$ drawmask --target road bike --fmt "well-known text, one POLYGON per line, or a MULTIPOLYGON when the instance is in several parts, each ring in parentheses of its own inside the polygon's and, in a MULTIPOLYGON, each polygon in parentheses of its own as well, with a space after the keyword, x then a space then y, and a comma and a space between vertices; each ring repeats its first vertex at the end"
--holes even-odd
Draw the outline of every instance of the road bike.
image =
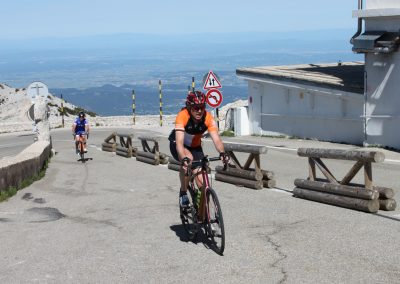
POLYGON ((184 207, 180 207, 180 215, 182 223, 188 235, 190 240, 194 240, 197 236, 200 227, 202 227, 210 243, 211 248, 218 254, 222 255, 225 247, 225 234, 223 218, 221 207, 215 190, 211 186, 208 173, 211 172, 209 165, 209 161, 220 161, 219 157, 208 158, 206 155, 202 160, 192 161, 192 165, 190 169, 188 167, 189 182, 188 191, 189 205, 184 207), (199 189, 195 184, 195 180, 197 176, 201 176, 203 180, 203 186, 199 189), (200 168, 199 172, 194 173, 192 169, 200 168))
POLYGON ((85 163, 86 162, 85 157, 85 146, 84 148, 85 141, 84 136, 86 135, 88 138, 88 133, 84 132, 80 132, 79 134, 74 137, 78 136, 77 140, 78 146, 78 150, 80 158, 79 160, 83 163, 85 163))

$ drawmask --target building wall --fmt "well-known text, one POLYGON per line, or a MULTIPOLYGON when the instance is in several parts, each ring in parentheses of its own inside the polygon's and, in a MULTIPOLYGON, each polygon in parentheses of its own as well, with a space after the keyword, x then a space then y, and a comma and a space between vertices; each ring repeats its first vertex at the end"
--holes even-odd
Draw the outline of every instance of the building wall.
MULTIPOLYGON (((383 54, 365 53, 365 69, 367 76, 365 113, 366 115, 366 138, 365 143, 372 145, 376 144, 400 149, 400 135, 399 131, 400 119, 400 93, 399 89, 400 69, 400 53, 399 51, 389 54, 383 54)), ((400 25, 400 0, 366 0, 366 10, 359 12, 365 23, 365 31, 377 31, 398 32, 400 25)))
POLYGON ((400 1, 398 0, 366 0, 366 4, 365 8, 368 9, 376 9, 393 8, 400 8, 400 1))
POLYGON ((337 142, 343 142, 357 144, 362 144, 364 136, 363 131, 363 96, 359 94, 344 92, 326 88, 316 87, 292 83, 285 83, 281 81, 269 81, 261 82, 248 79, 249 91, 249 112, 250 130, 251 134, 262 135, 283 135, 337 142))
POLYGON ((377 55, 370 53, 366 54, 367 90, 366 114, 367 118, 367 138, 366 143, 371 144, 377 144, 400 149, 400 134, 399 130, 400 120, 400 90, 399 85, 400 75, 400 56, 399 51, 388 55, 377 55))

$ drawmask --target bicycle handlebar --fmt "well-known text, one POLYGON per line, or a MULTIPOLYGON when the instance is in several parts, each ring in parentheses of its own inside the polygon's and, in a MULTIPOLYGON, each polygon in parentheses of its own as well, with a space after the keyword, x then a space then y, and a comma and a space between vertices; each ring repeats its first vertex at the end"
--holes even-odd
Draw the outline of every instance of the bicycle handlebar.
MULTIPOLYGON (((219 161, 222 159, 219 157, 214 157, 208 158, 206 155, 203 159, 199 160, 193 160, 191 163, 191 169, 197 168, 198 167, 202 167, 205 163, 213 161, 219 161)), ((225 162, 224 164, 224 170, 226 167, 225 162)))

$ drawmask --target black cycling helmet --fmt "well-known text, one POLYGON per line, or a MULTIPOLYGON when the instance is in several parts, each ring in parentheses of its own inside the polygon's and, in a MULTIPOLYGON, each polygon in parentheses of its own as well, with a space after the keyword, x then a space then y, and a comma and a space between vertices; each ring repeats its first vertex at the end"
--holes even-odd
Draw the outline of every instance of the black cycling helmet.
POLYGON ((78 116, 81 117, 85 118, 85 114, 82 110, 81 112, 79 112, 78 116))

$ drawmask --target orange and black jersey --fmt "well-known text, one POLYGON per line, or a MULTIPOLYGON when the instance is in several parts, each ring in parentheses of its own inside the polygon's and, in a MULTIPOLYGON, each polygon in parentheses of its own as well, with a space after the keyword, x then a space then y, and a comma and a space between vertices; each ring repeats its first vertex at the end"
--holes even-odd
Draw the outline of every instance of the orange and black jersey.
POLYGON ((205 112, 201 120, 197 122, 191 117, 189 111, 185 108, 178 113, 175 122, 175 131, 184 131, 184 145, 188 146, 193 148, 201 146, 201 140, 202 134, 208 131, 209 133, 218 131, 217 125, 214 119, 210 113, 206 111, 205 112))

